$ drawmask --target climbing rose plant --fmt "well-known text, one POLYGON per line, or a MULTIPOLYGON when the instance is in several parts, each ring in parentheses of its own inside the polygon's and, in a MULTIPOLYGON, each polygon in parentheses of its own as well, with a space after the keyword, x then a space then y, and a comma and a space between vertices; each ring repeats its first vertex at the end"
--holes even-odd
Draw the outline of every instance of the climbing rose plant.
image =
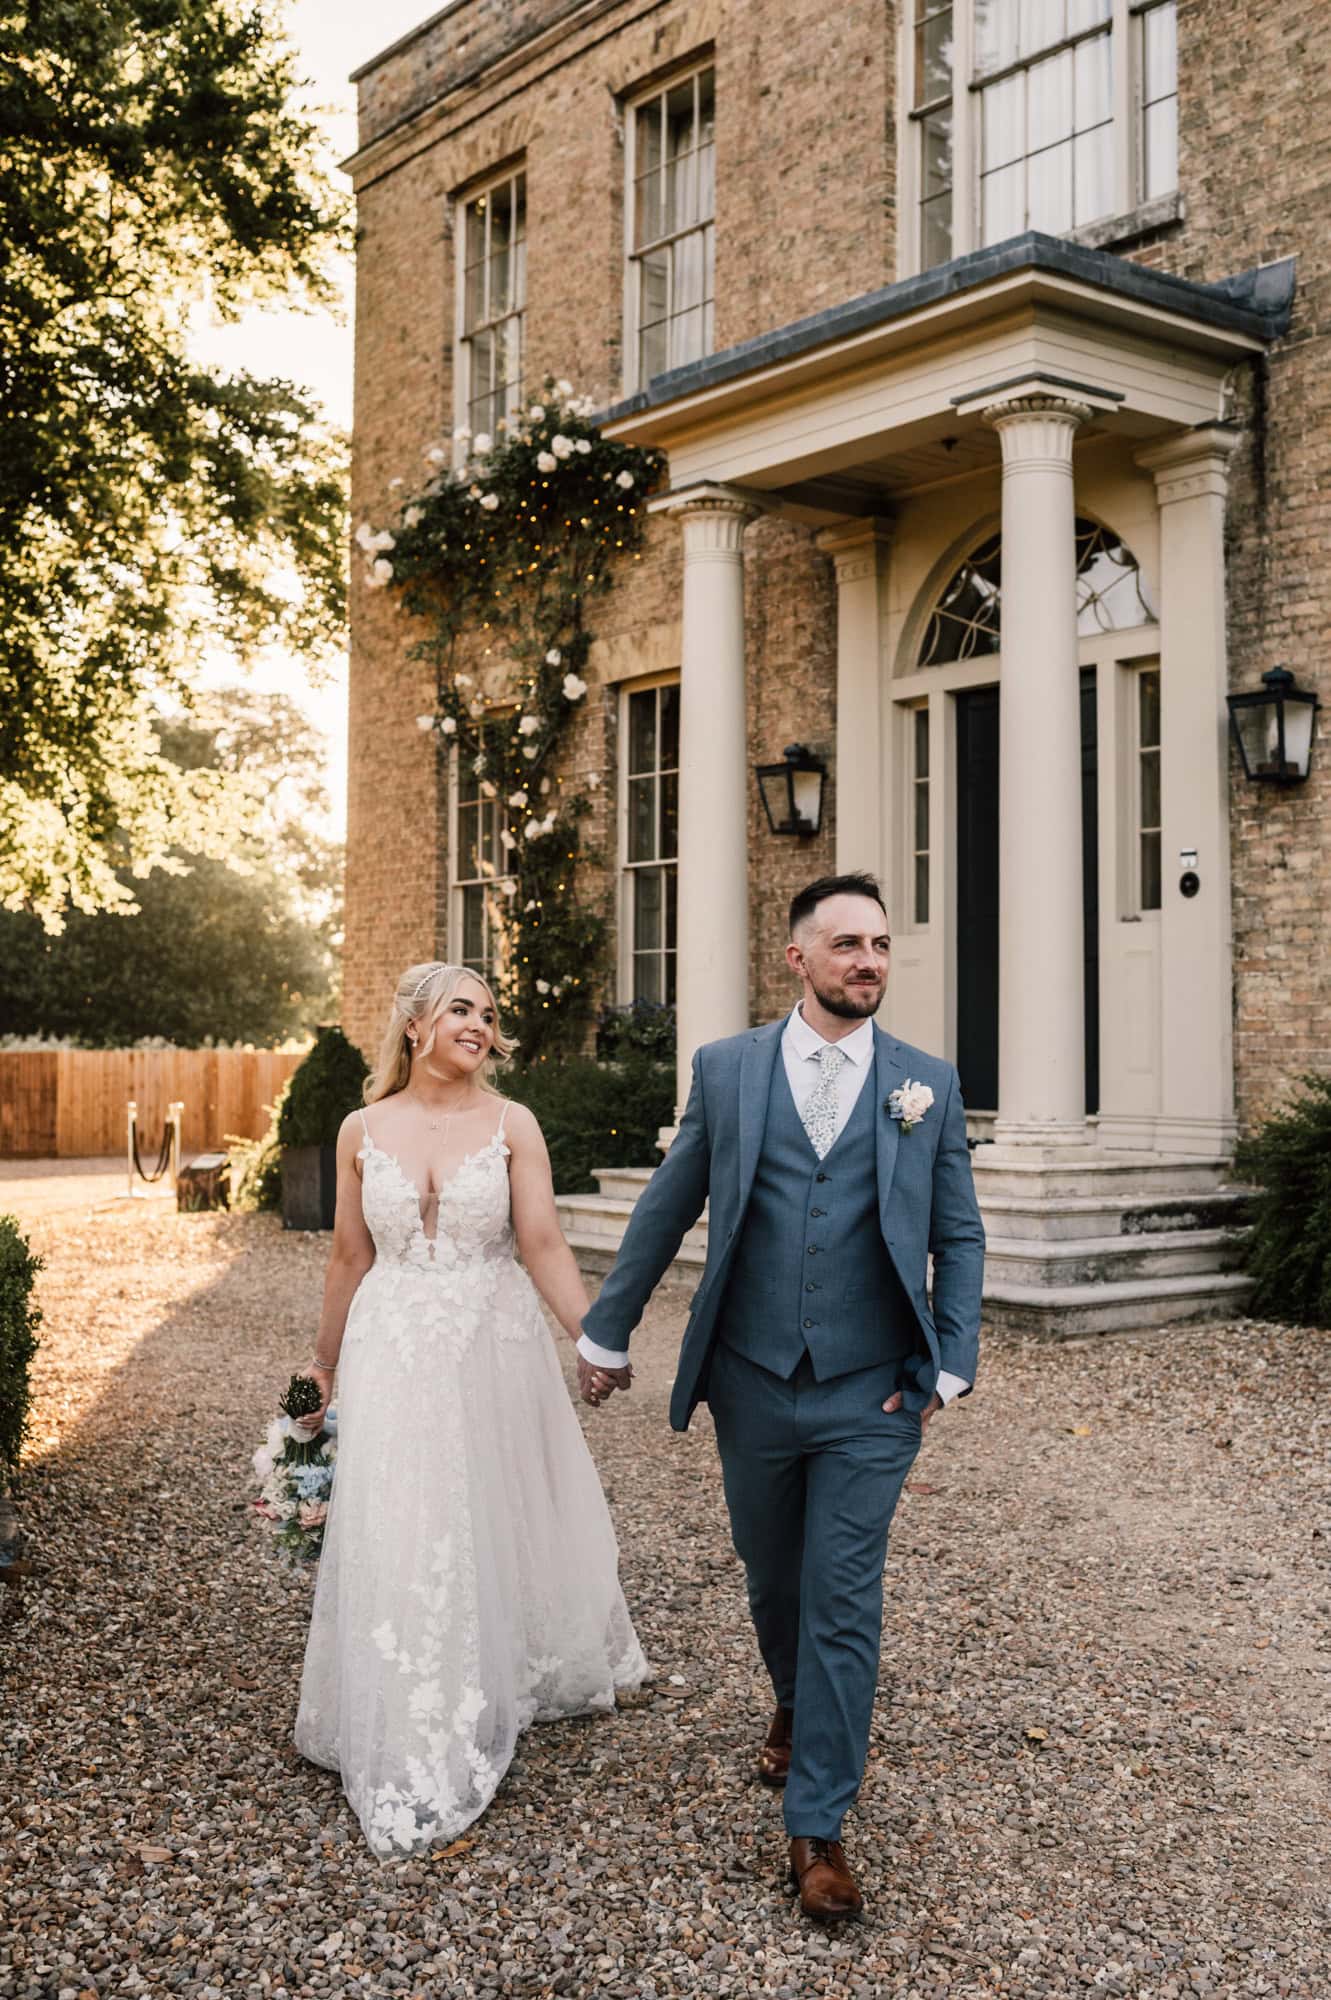
POLYGON ((527 1059, 577 1044, 591 1014, 607 948, 607 921, 574 894, 596 774, 582 788, 566 778, 565 744, 588 685, 585 672, 594 636, 588 610, 623 565, 640 560, 646 525, 645 497, 662 472, 662 456, 606 440, 592 421, 593 402, 548 377, 542 398, 492 436, 463 430, 424 453, 430 471, 421 490, 403 501, 393 526, 376 531, 367 521, 356 530, 366 588, 391 590, 422 630, 411 654, 431 666, 436 690, 435 710, 417 718, 475 778, 495 830, 496 853, 480 843, 500 1005, 527 1059))

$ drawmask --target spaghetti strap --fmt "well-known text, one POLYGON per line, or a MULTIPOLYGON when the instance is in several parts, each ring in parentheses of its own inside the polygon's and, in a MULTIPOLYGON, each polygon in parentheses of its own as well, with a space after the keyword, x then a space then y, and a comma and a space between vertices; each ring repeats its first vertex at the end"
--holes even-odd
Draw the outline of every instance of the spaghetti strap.
POLYGON ((360 1118, 362 1125, 364 1137, 367 1144, 373 1145, 364 1109, 357 1107, 357 1114, 360 1118))
POLYGON ((502 1139, 505 1121, 510 1100, 504 1099, 499 1122, 494 1136, 496 1140, 502 1139))

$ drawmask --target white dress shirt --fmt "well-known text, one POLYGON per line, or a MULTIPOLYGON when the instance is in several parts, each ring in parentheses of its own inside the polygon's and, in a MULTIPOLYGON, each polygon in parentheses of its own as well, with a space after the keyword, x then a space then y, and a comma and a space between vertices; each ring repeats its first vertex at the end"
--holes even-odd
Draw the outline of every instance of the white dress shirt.
MULTIPOLYGON (((804 1106, 821 1079, 820 1054, 826 1044, 823 1037, 806 1022, 798 1005, 788 1018, 781 1039, 781 1053, 795 1106, 802 1116, 804 1106)), ((868 1017, 835 1044, 847 1059, 840 1067, 835 1078, 836 1104, 834 1139, 840 1136, 874 1067, 873 1021, 868 1017)), ((610 1369, 623 1368, 628 1356, 599 1346, 582 1334, 577 1343, 578 1352, 593 1366, 610 1369)), ((941 1370, 935 1387, 944 1406, 970 1385, 965 1379, 941 1370)))

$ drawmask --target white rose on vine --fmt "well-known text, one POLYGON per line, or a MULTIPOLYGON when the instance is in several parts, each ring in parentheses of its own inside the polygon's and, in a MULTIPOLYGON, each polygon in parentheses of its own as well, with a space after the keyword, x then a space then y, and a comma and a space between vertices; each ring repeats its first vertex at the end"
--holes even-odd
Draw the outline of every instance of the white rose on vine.
POLYGON ((573 384, 566 379, 559 379, 555 385, 556 391, 562 402, 568 402, 573 394, 573 384))
POLYGON ((418 526, 424 517, 424 509, 418 505, 411 505, 405 511, 403 517, 403 524, 409 530, 413 529, 418 526))
POLYGON ((472 449, 475 454, 481 455, 488 454, 492 448, 493 441, 490 434, 483 432, 476 434, 472 441, 472 449))
POLYGON ((441 718, 439 726, 442 733, 447 736, 455 735, 457 728, 456 720, 449 714, 441 718))
POLYGON ((543 979, 536 979, 535 984, 537 992, 543 995, 550 993, 551 989, 550 983, 543 979))
POLYGON ((577 701, 586 693, 588 683, 576 674, 571 672, 563 677, 562 690, 565 698, 571 702, 577 701))
POLYGON ((538 469, 543 473, 549 474, 557 470, 558 461, 549 451, 542 451, 538 454, 537 461, 538 469))
POLYGON ((540 721, 535 715, 525 714, 520 719, 517 726, 519 735, 530 737, 540 730, 540 721))
POLYGON ((626 470, 622 470, 617 476, 616 483, 619 488, 626 491, 632 489, 635 483, 634 475, 626 470))
POLYGON ((382 588, 392 581, 393 566, 384 558, 380 556, 366 572, 365 583, 368 588, 382 588))
POLYGON ((585 438, 580 438, 576 440, 576 450, 581 455, 590 455, 592 448, 591 442, 585 438))
POLYGON ((524 789, 518 789, 509 795, 507 803, 513 808, 525 808, 528 803, 528 792, 524 789))
POLYGON ((552 666, 558 666, 562 660, 562 654, 559 648, 553 646, 545 653, 545 663, 552 666))
POLYGON ((528 414, 531 421, 537 423, 543 421, 546 414, 545 407, 538 403, 530 406, 528 414))
POLYGON ((481 496, 479 505, 487 511, 494 511, 500 506, 499 497, 493 493, 486 493, 481 496))
POLYGON ((551 449, 558 459, 566 460, 574 454, 575 447, 573 441, 561 432, 551 438, 551 449))
POLYGON ((423 714, 416 717, 416 726, 423 732, 433 732, 436 727, 436 717, 431 714, 423 714))
POLYGON ((530 744, 523 747, 522 752, 524 759, 531 761, 535 760, 538 754, 536 746, 530 744))

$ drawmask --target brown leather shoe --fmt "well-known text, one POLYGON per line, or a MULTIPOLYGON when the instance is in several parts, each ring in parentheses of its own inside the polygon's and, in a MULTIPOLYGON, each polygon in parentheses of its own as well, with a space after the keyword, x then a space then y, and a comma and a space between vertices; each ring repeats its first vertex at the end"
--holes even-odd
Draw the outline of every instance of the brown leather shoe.
POLYGON ((761 1782, 771 1787, 781 1788, 786 1784, 790 1767, 793 1724, 793 1711, 779 1705, 775 1710, 765 1743, 759 1754, 758 1773, 761 1782))
POLYGON ((798 1888, 803 1913, 821 1923, 863 1918, 863 1901, 850 1872, 841 1843, 814 1838, 795 1838, 791 1840, 790 1859, 792 1883, 798 1888))

